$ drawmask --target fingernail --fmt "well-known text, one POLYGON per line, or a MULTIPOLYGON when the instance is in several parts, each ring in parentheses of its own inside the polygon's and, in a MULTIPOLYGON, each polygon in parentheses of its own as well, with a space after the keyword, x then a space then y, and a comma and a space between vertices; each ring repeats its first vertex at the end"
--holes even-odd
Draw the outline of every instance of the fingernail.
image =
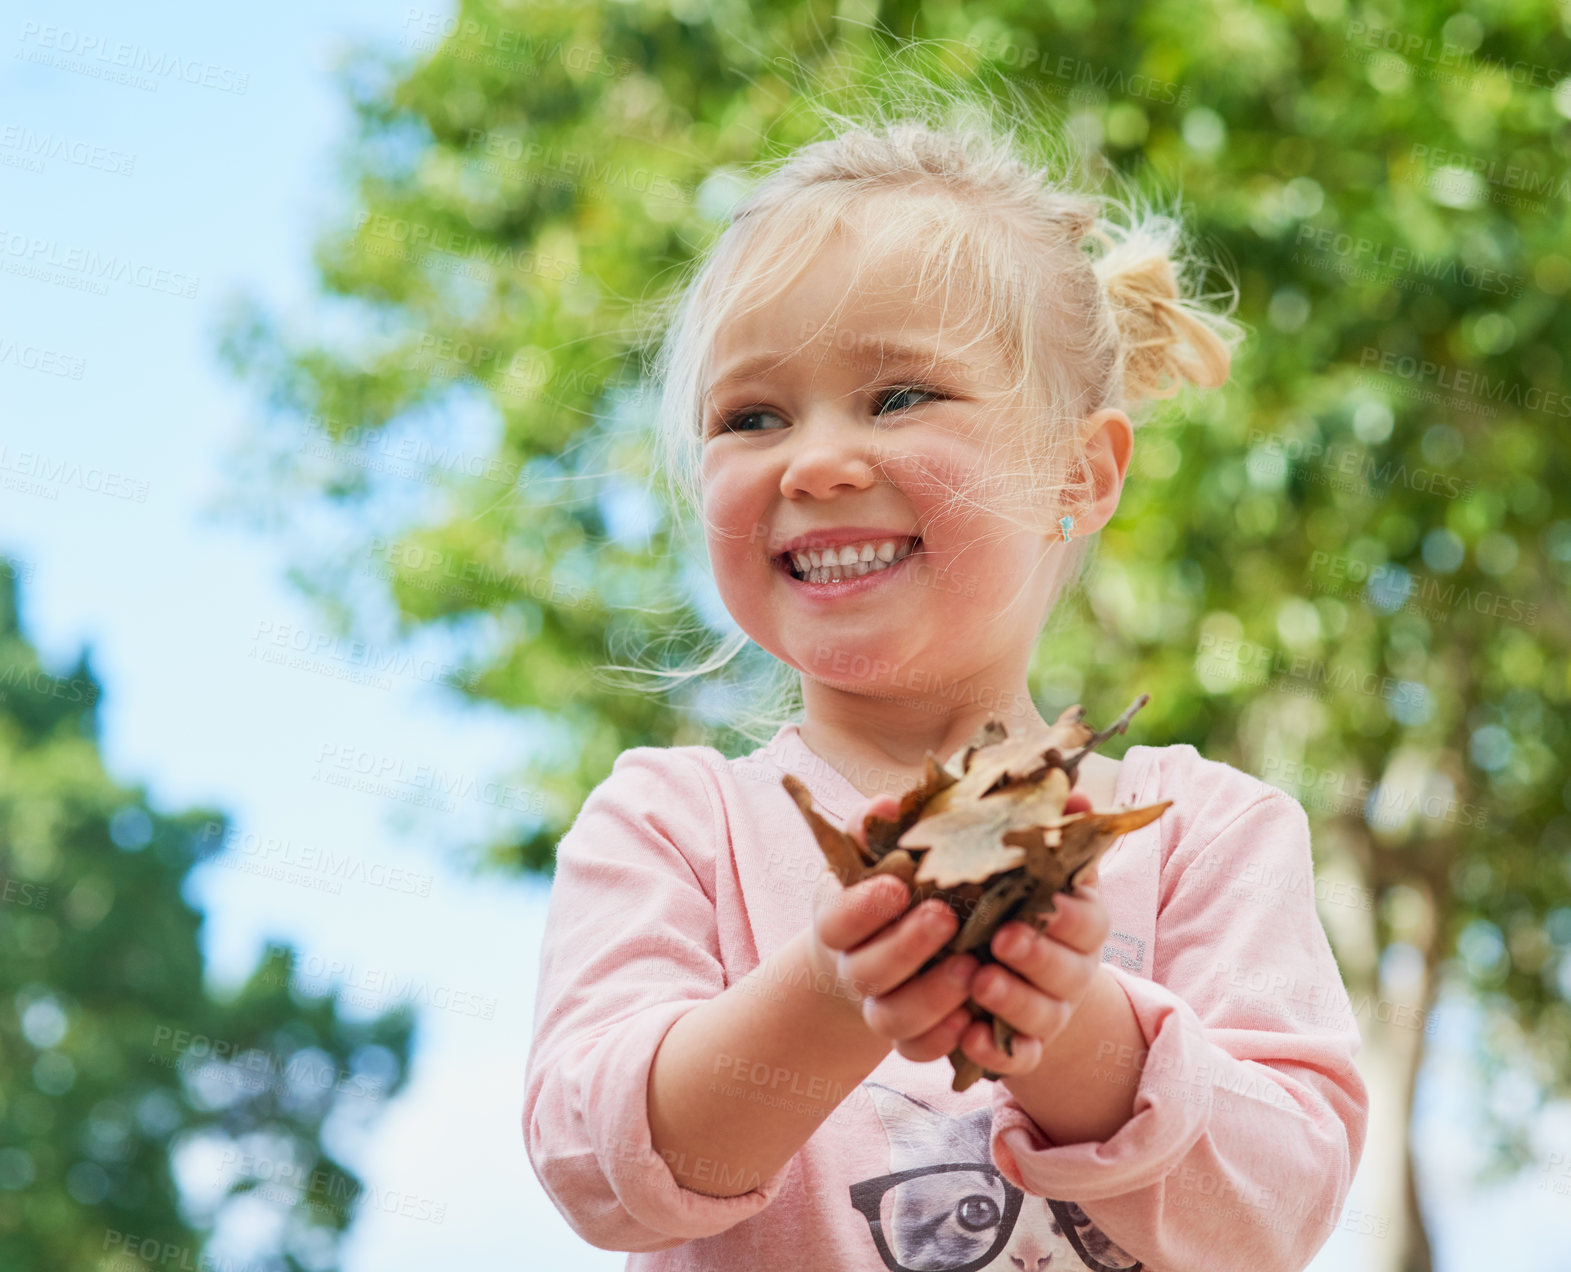
POLYGON ((955 983, 963 984, 968 980, 975 968, 975 960, 968 958, 959 958, 951 960, 947 970, 948 978, 955 983))

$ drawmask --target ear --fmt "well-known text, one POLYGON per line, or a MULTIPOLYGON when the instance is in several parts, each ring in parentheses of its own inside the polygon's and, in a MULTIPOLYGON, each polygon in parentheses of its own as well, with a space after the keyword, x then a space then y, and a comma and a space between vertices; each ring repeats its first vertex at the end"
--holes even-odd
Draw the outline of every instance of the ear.
POLYGON ((1126 413, 1115 408, 1104 408, 1087 417, 1081 429, 1080 436, 1085 449, 1084 471, 1088 470, 1093 489, 1089 503, 1075 513, 1073 533, 1089 535, 1101 529, 1112 517, 1117 507, 1132 454, 1133 428, 1126 413))

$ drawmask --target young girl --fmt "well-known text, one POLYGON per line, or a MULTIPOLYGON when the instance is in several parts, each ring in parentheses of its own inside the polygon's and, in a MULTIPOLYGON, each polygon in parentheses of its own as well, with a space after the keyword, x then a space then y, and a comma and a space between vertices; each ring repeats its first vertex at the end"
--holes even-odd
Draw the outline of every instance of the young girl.
MULTIPOLYGON (((632 1253, 629 1269, 791 1270, 1302 1269, 1336 1225, 1364 1144, 1368 1094, 1353 1061, 1361 1041, 1317 913, 1307 816, 1290 796, 1187 745, 1129 747, 1121 762, 1090 754, 1079 770, 1075 808, 1174 802, 1161 818, 1126 837, 1061 900, 1045 935, 1018 921, 998 931, 987 967, 966 953, 914 974, 955 932, 958 918, 936 899, 908 911, 907 885, 885 876, 840 889, 780 778, 794 773, 851 833, 920 779, 927 751, 947 760, 994 714, 1016 735, 1048 728, 1026 685, 1036 638, 1093 534, 1114 516, 1133 449, 1130 411, 1181 386, 1224 383, 1237 327, 1180 293, 1170 218, 1105 216, 1101 199, 1061 188, 990 128, 876 121, 799 149, 741 204, 684 298, 661 359, 673 464, 701 512, 719 595, 747 637, 800 675, 803 712, 752 754, 731 761, 709 746, 637 747, 621 755, 558 846, 522 1116, 530 1161, 553 1202, 588 1243, 632 1253), (954 1093, 948 1055, 956 1046, 999 1077, 954 1093), (962 1006, 969 997, 1015 1027, 1012 1056, 962 1006)), ((1088 711, 1091 724, 1110 721, 1122 701, 1088 711)))

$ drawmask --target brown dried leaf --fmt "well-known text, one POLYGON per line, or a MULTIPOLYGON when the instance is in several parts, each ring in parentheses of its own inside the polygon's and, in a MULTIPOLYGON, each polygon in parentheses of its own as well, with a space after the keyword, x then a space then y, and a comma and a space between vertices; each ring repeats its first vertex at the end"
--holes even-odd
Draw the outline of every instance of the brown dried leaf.
MULTIPOLYGON (((1114 733, 1124 731, 1132 715, 1149 699, 1142 694, 1111 727, 1095 733, 1082 723, 1079 705, 1065 709, 1053 726, 1013 740, 997 717, 989 718, 969 743, 942 765, 928 752, 923 782, 903 796, 896 818, 866 818, 867 849, 814 812, 805 787, 788 775, 784 780, 818 840, 821 851, 845 887, 870 873, 895 873, 912 887, 911 906, 933 895, 942 896, 963 919, 955 936, 918 971, 927 972, 954 952, 971 951, 981 962, 991 962, 990 939, 1003 924, 1017 918, 1041 930, 1057 896, 1124 834, 1149 823, 1171 806, 1172 800, 1137 808, 1063 814, 1082 757, 1114 733)), ((963 1091, 979 1077, 1001 1077, 970 1060, 958 1048, 948 1056, 954 1070, 953 1091, 963 1091)), ((989 1021, 998 1048, 1011 1054, 1013 1029, 968 998, 965 1005, 972 1018, 989 1021)))
POLYGON ((812 807, 811 795, 804 783, 790 773, 782 777, 782 783, 795 802, 814 833, 821 852, 843 887, 850 887, 864 876, 867 863, 860 847, 854 839, 819 815, 812 807))
POLYGON ((994 745, 1005 740, 1008 736, 1006 727, 994 717, 989 717, 970 742, 962 750, 955 765, 956 775, 962 775, 969 770, 972 757, 977 750, 994 745))
POLYGON ((1030 894, 1037 882, 1025 871, 1011 873, 996 880, 981 896, 946 949, 945 956, 950 952, 966 952, 986 943, 1001 923, 1003 915, 1020 900, 1030 894))
POLYGON ((1054 725, 1043 731, 1017 738, 1004 740, 973 753, 967 752, 969 764, 955 794, 955 798, 978 798, 987 794, 1001 781, 1022 782, 1038 780, 1056 762, 1061 768, 1061 757, 1084 745, 1093 735, 1091 730, 1079 722, 1081 707, 1075 706, 1065 710, 1054 725))
POLYGON ((893 874, 900 878, 909 886, 913 886, 916 863, 910 854, 903 849, 897 848, 885 855, 867 872, 867 876, 886 874, 893 874))
POLYGON ((893 849, 901 834, 913 824, 935 797, 954 784, 956 779, 928 752, 925 758, 926 769, 923 781, 903 795, 897 814, 894 820, 878 816, 868 816, 864 821, 864 831, 869 851, 878 859, 893 849))
MULTIPOLYGON (((1062 841, 1056 849, 1049 849, 1032 872, 1038 881, 1035 889, 1027 898, 1013 917, 1027 922, 1039 915, 1051 915, 1055 910, 1054 897, 1057 892, 1069 890, 1080 871, 1100 859, 1121 836, 1153 821, 1170 807, 1173 801, 1163 801, 1138 808, 1076 814, 1066 820, 1060 830, 1062 841)), ((1033 850, 1028 848, 1028 864, 1033 850)))
MULTIPOLYGON (((997 1080, 1001 1075, 986 1069, 967 1055, 961 1047, 957 1046, 947 1056, 955 1072, 951 1090, 958 1092, 964 1091, 981 1076, 997 1080)), ((989 1012, 968 998, 964 1005, 972 1018, 985 1020, 994 1019, 989 1012)))
POLYGON ((963 883, 983 883, 994 875, 1025 865, 1026 849, 1003 841, 1004 835, 1052 823, 1060 818, 1070 785, 1062 770, 1053 769, 1043 782, 1013 785, 985 798, 966 800, 954 796, 947 811, 923 817, 899 839, 899 846, 909 850, 926 849, 916 873, 917 882, 931 881, 942 889, 963 883))

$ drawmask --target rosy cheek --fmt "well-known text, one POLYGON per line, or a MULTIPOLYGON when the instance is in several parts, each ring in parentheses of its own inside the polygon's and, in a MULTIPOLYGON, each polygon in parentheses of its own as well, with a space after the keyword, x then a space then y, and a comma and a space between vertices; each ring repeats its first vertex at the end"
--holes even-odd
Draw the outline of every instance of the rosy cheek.
POLYGON ((744 497, 734 481, 728 481, 723 470, 706 484, 702 508, 706 530, 712 553, 721 552, 734 541, 739 521, 746 520, 743 509, 744 497))
POLYGON ((884 455, 880 467, 880 476, 894 485, 924 518, 933 518, 935 526, 941 530, 946 522, 956 527, 975 518, 975 509, 964 496, 963 492, 977 489, 981 477, 974 458, 953 454, 951 446, 933 446, 911 451, 884 455))
POLYGON ((762 507, 752 493, 721 470, 715 482, 706 489, 703 505, 705 542, 717 584, 724 596, 743 574, 763 560, 765 542, 761 525, 762 507))

